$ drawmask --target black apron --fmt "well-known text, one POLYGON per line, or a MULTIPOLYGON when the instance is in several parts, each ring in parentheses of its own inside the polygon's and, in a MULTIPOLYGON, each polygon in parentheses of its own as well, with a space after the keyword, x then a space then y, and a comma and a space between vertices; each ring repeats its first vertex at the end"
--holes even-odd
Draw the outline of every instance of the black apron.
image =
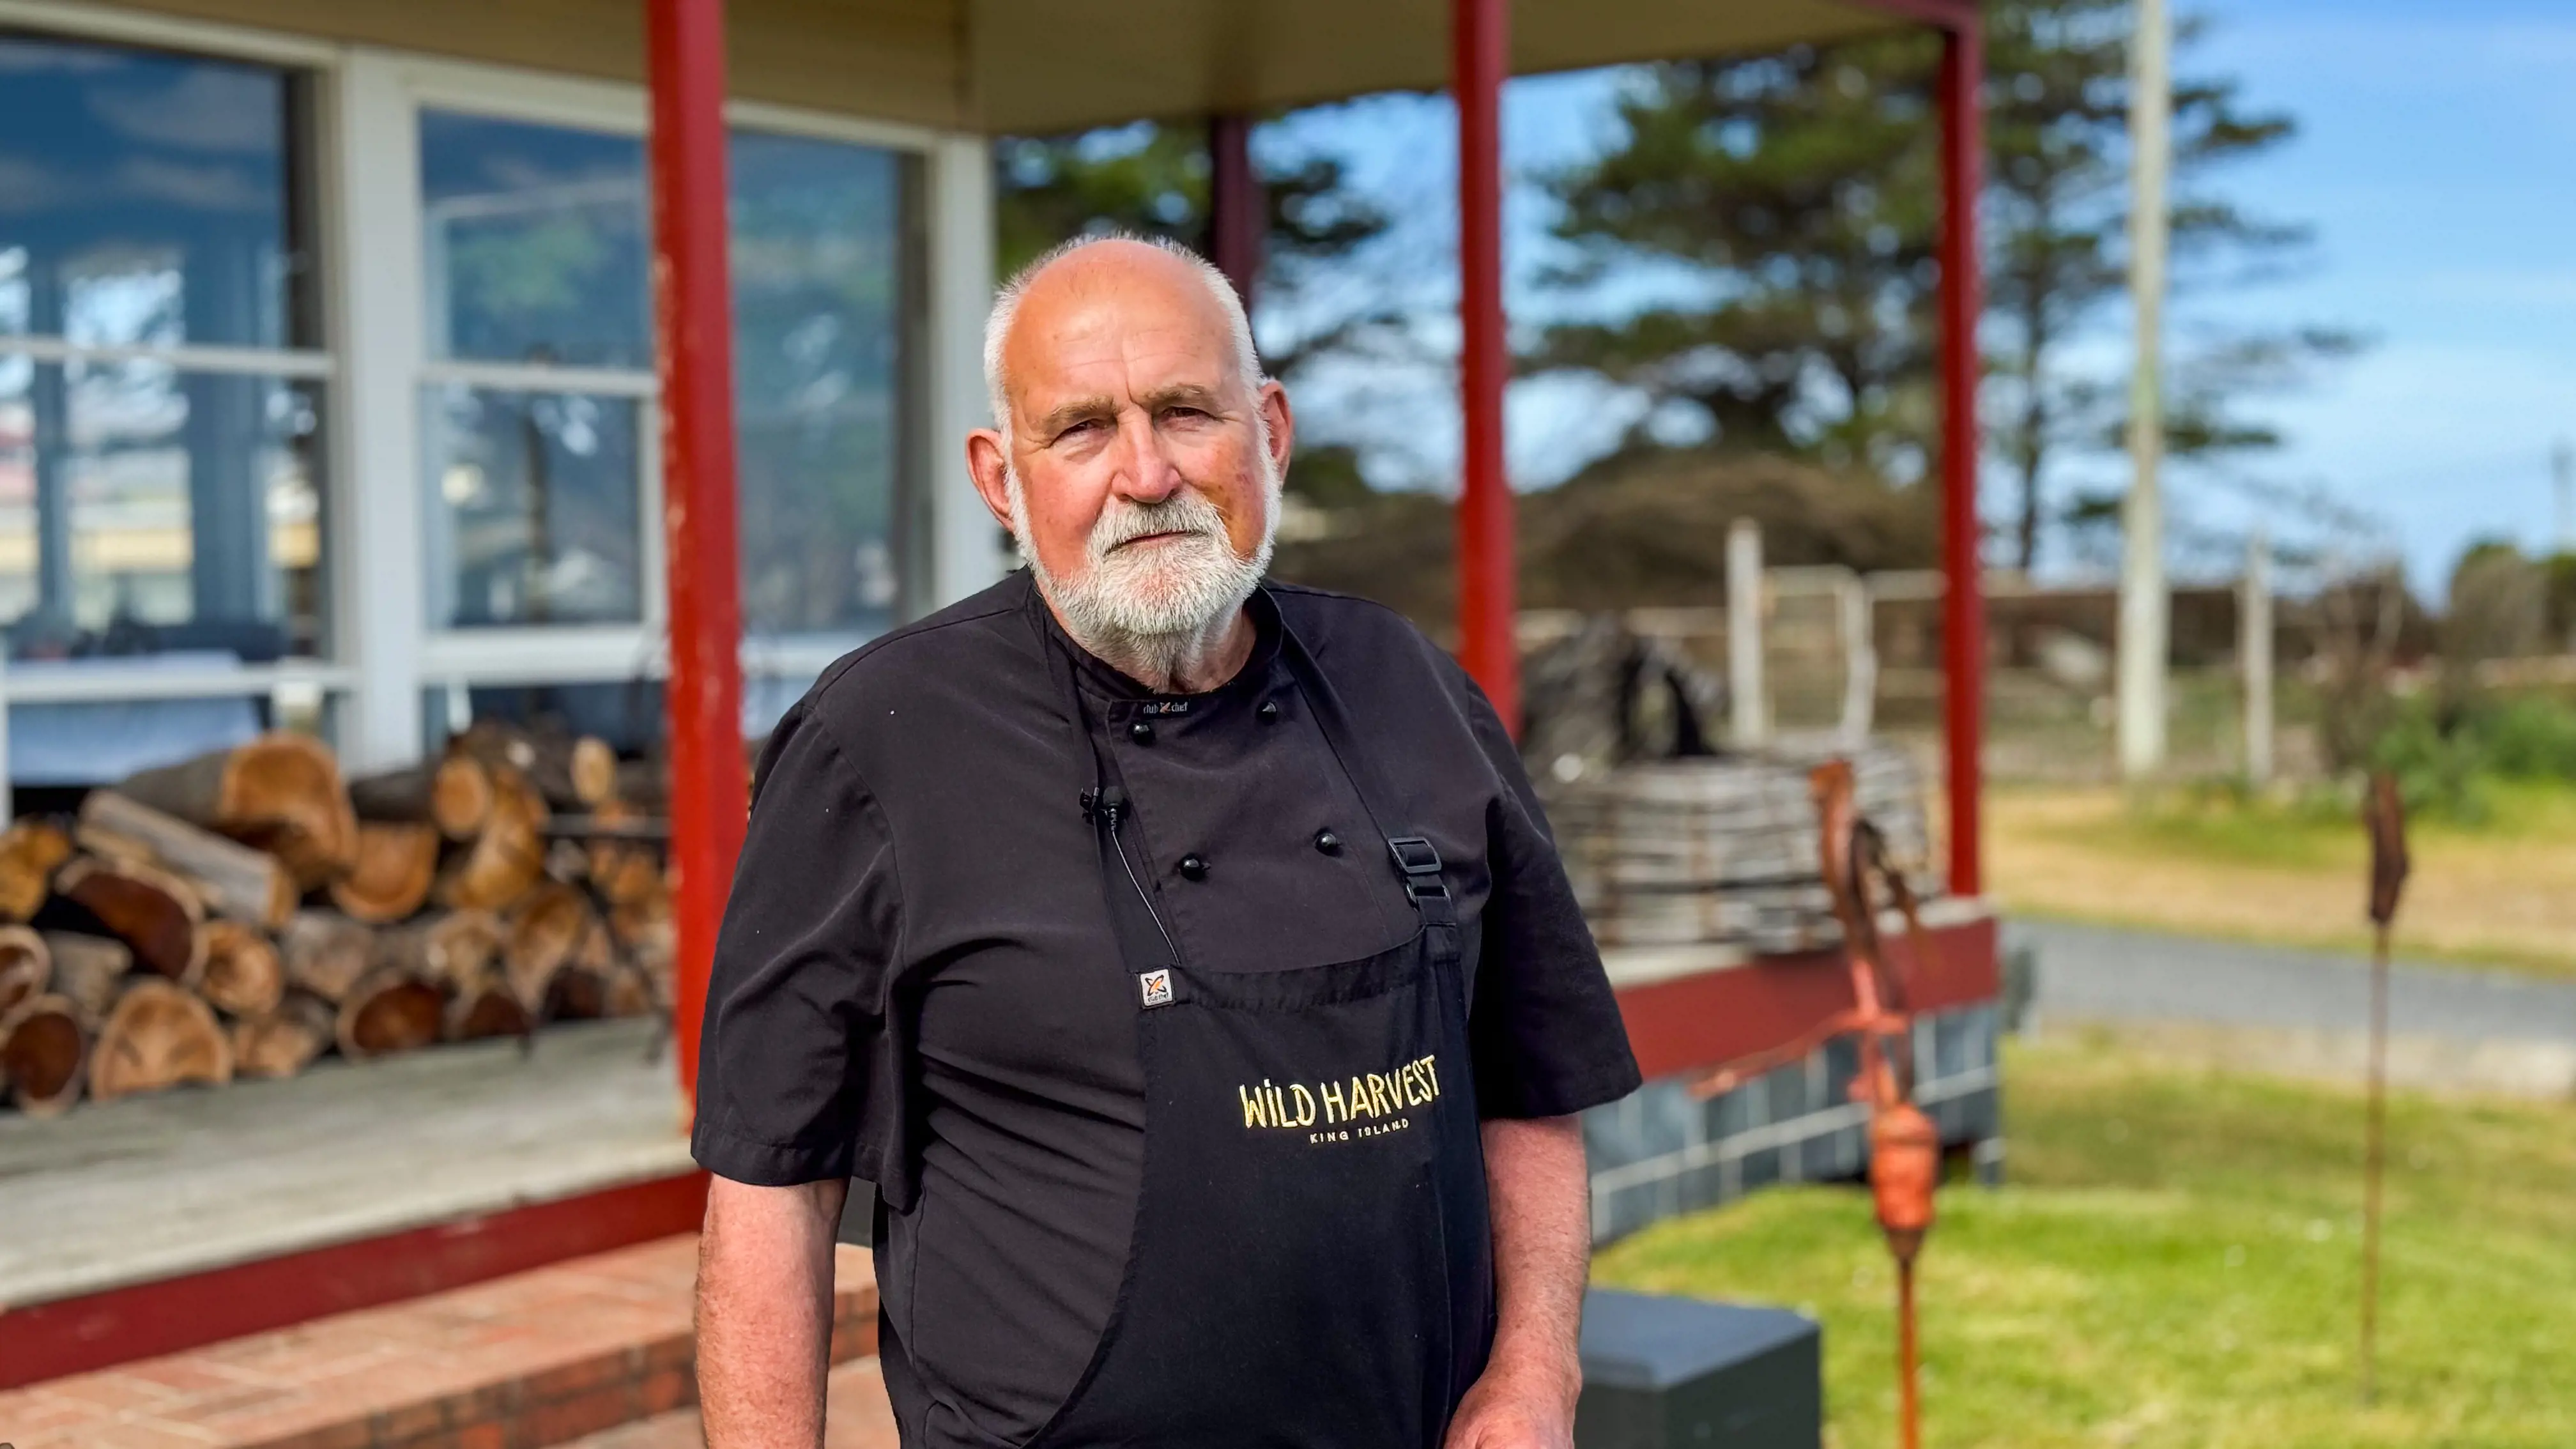
POLYGON ((1344 847, 1381 852, 1420 915, 1414 937, 1374 957, 1281 971, 1227 972, 1222 961, 1181 960, 1150 900, 1151 863, 1138 864, 1120 831, 1129 803, 1085 709, 1065 643, 1041 622, 1039 633, 1066 707, 1091 743, 1099 783, 1081 799, 1095 826, 1108 904, 1133 992, 1146 1098, 1142 1182, 1125 1275, 1092 1362, 1029 1449, 1237 1449, 1438 1449, 1457 1403, 1483 1369, 1495 1329, 1490 1217, 1468 1043, 1461 925, 1435 849, 1394 813, 1398 803, 1321 672, 1281 616, 1281 655, 1380 838, 1344 847))

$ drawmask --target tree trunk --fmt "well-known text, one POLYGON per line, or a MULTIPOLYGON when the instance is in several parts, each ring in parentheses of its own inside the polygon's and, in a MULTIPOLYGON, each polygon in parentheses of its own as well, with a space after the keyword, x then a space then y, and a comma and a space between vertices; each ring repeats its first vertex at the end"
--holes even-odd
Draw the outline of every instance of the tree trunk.
POLYGON ((210 1007, 198 995, 168 981, 146 979, 135 984, 118 1001, 94 1040, 89 1068, 89 1092, 94 1100, 107 1101, 131 1094, 164 1090, 187 1082, 221 1086, 231 1081, 234 1065, 230 1043, 210 1007))
POLYGON ((337 1014, 330 1003, 308 993, 288 991, 274 1011, 236 1023, 231 1036, 238 1076, 276 1078, 295 1075, 333 1045, 337 1014))
POLYGON ((279 945, 288 984, 337 1005, 344 1002, 370 966, 375 943, 373 933, 363 925, 332 912, 310 909, 297 912, 280 936, 279 945))
POLYGON ((331 901, 352 918, 376 925, 399 921, 416 913, 427 898, 435 875, 440 837, 436 828, 426 823, 361 822, 356 859, 349 874, 329 884, 331 901))
POLYGON ((42 936, 31 928, 19 925, 0 925, 0 1020, 6 1020, 18 1005, 45 993, 49 989, 52 973, 51 955, 42 936))
POLYGON ((533 784, 551 807, 570 811, 583 809, 610 797, 618 786, 618 763, 613 749, 597 737, 552 730, 530 730, 488 716, 477 720, 450 742, 449 752, 519 773, 533 784))
POLYGON ((236 1017, 261 1017, 277 1009, 285 993, 285 970, 277 947, 266 934, 245 922, 218 919, 204 926, 206 952, 198 989, 211 1004, 236 1017))
POLYGON ((76 1101, 84 1087, 92 1025, 98 1018, 77 1001, 60 995, 40 995, 24 1003, 11 1016, 0 1020, 0 1078, 6 1078, 13 1102, 31 1117, 51 1117, 63 1113, 76 1101))
POLYGON ((449 840, 469 840, 481 829, 495 799, 490 773, 479 760, 452 754, 443 759, 352 780, 349 787, 354 811, 359 819, 395 823, 429 823, 449 840))
POLYGON ((138 842, 150 852, 149 861, 197 887, 207 908, 220 915, 253 923, 267 930, 277 929, 294 910, 298 893, 295 880, 280 859, 109 790, 95 790, 85 797, 80 810, 78 830, 82 845, 101 855, 115 854, 121 841, 138 842))
POLYGON ((203 907, 193 887, 173 876, 146 865, 118 865, 87 855, 74 857, 56 873, 55 894, 84 908, 107 932, 131 947, 135 963, 174 982, 193 987, 203 964, 203 907))
POLYGON ((582 946, 594 923, 594 914, 583 891, 549 881, 531 894, 508 919, 503 955, 506 976, 513 992, 526 1009, 542 1015, 548 1002, 548 984, 582 946))
POLYGON ((541 828, 550 815, 541 796, 516 773, 504 771, 494 774, 495 800, 482 829, 470 845, 450 859, 440 871, 431 895, 440 905, 456 909, 500 910, 511 905, 543 880, 546 845, 541 828))
POLYGON ((0 920, 23 923, 33 918, 50 894, 52 874, 74 851, 70 834, 52 822, 31 818, 13 823, 0 837, 0 920))
POLYGON ((92 1024, 103 1019, 122 989, 133 964, 133 954, 123 942, 103 937, 59 931, 47 931, 41 934, 52 961, 52 992, 78 1004, 92 1024))
POLYGON ((355 1061, 410 1050, 436 1042, 442 1034, 445 1002, 437 987, 396 971, 376 971, 353 987, 339 1008, 334 1035, 343 1055, 355 1061))
POLYGON ((136 774, 116 786, 118 794, 278 855, 304 890, 317 888, 348 869, 356 850, 355 817, 330 749, 315 739, 289 731, 274 731, 235 748, 136 774))

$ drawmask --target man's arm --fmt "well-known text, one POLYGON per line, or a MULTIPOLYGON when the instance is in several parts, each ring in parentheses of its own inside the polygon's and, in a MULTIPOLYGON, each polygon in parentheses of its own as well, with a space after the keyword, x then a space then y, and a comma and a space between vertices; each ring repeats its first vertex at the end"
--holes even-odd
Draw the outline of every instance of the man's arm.
POLYGON ((1463 1400, 1445 1441, 1446 1449, 1571 1449, 1575 1405, 1581 1382, 1579 1343, 1582 1297, 1589 1270, 1588 1174, 1579 1124, 1574 1116, 1527 1120, 1497 1119, 1483 1123, 1482 1133, 1491 1201, 1498 1308, 1498 1333, 1486 1371, 1463 1400))
POLYGON ((832 1311, 835 1238, 849 1182, 838 1178, 788 1187, 753 1186, 713 1176, 701 1240, 696 1306, 697 1370, 707 1444, 713 1449, 812 1449, 822 1445, 832 1311))

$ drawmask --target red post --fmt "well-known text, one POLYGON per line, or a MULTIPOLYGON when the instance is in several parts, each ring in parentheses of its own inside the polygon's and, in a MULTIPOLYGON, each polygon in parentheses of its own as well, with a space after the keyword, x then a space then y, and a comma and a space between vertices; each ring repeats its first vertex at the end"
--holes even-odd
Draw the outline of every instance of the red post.
POLYGON ((1250 156, 1251 118, 1229 113, 1209 118, 1208 128, 1211 163, 1209 215, 1209 259, 1229 278, 1248 311, 1252 307, 1260 271, 1268 217, 1267 202, 1250 156))
POLYGON ((647 0, 655 302, 659 342, 670 672, 666 691, 677 958, 674 1028, 681 1087, 694 1099, 700 1034, 716 933, 747 824, 748 791, 741 736, 740 621, 727 235, 724 21, 723 0, 647 0))
POLYGON ((1944 610, 1948 805, 1950 817, 1949 885, 1955 895, 1976 895, 1981 889, 1981 750, 1984 706, 1985 628, 1980 572, 1981 535, 1977 483, 1980 446, 1978 396, 1981 362, 1976 330, 1981 308, 1976 217, 1982 146, 1979 92, 1983 75, 1981 35, 1973 14, 1946 27, 1939 79, 1942 202, 1938 301, 1942 381, 1943 556, 1947 581, 1944 610))
POLYGON ((1464 436, 1462 486, 1457 513, 1460 661, 1486 692, 1507 727, 1519 733, 1513 506, 1504 459, 1504 395, 1509 369, 1502 288, 1499 100, 1508 65, 1507 0, 1453 0, 1453 77, 1459 138, 1461 389, 1464 436))

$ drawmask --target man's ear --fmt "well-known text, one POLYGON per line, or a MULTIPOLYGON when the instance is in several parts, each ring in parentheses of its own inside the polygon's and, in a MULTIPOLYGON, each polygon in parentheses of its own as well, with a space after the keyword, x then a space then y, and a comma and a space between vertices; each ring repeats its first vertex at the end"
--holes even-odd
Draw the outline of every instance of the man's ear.
POLYGON ((1293 449, 1293 414, 1285 387, 1273 379, 1264 383, 1257 401, 1265 422, 1272 465, 1280 477, 1285 477, 1293 449))
POLYGON ((966 439, 966 459, 973 485, 991 514, 1006 532, 1013 527, 1007 478, 1008 466, 1004 440, 997 429, 981 428, 970 432, 966 439))

